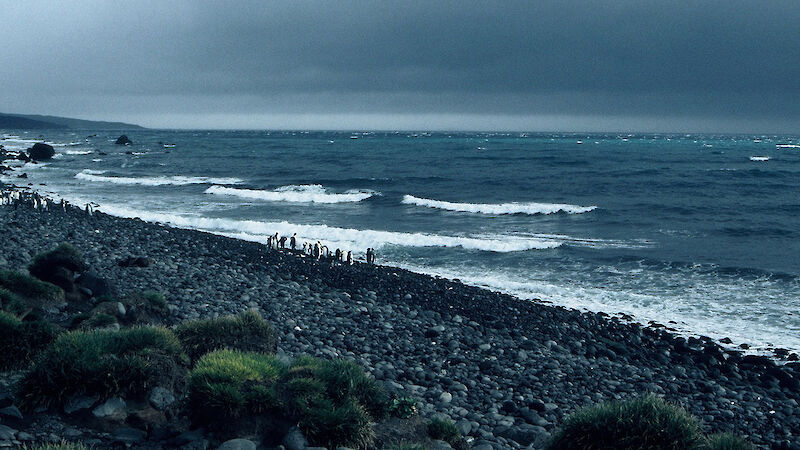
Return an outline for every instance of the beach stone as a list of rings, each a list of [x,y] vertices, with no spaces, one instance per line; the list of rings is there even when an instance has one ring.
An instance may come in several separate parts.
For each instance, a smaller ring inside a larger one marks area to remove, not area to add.
[[[448,392],[444,392],[439,396],[439,400],[444,403],[450,403],[452,400],[452,394],[451,394]]]
[[[127,136],[128,135],[121,135],[115,142],[116,145],[129,145],[133,143]]]
[[[284,437],[282,442],[287,450],[304,450],[308,446],[308,442],[306,438],[302,433],[297,427],[292,427],[287,433]]]
[[[84,396],[80,395],[71,397],[65,404],[63,409],[66,414],[72,414],[80,410],[91,408],[94,405],[99,401],[99,396]]]
[[[174,403],[175,397],[171,390],[161,387],[156,387],[151,390],[148,399],[151,405],[158,410],[163,410],[167,408]]]
[[[111,419],[123,419],[126,415],[126,403],[122,398],[114,397],[116,398],[111,398],[101,405],[97,406],[92,412],[95,417]]]
[[[225,442],[217,448],[220,450],[256,450],[257,447],[255,442],[245,439],[233,439]]]
[[[76,281],[79,285],[91,291],[91,295],[97,297],[105,295],[110,295],[112,292],[112,287],[110,283],[107,279],[100,276],[95,272],[90,270],[81,274]]]
[[[49,160],[55,155],[55,151],[53,147],[47,144],[37,142],[28,150],[29,156],[32,159],[36,161]]]

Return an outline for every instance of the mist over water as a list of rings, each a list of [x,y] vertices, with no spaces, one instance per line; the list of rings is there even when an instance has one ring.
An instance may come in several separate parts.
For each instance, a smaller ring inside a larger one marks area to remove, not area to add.
[[[58,157],[44,164],[26,164],[22,169],[35,189],[79,203],[96,202],[100,211],[261,242],[274,232],[362,254],[367,247],[377,248],[378,262],[451,278],[532,299],[588,310],[630,314],[642,322],[654,320],[685,332],[749,343],[761,348],[772,346],[800,350],[800,232],[797,226],[800,200],[800,138],[787,136],[489,134],[485,133],[397,133],[168,131],[150,130],[129,133],[133,146],[114,146],[118,134],[61,132],[27,133],[6,131],[1,142],[8,150],[28,148],[39,137],[55,145]],[[6,176],[4,182],[22,181]]]

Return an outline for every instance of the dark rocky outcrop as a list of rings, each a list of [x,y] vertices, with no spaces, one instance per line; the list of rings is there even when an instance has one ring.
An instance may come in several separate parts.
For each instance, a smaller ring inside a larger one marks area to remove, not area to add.
[[[133,142],[125,135],[121,135],[115,142],[116,145],[131,145]]]
[[[40,143],[42,142],[36,142],[32,147],[28,149],[28,154],[32,160],[37,161],[45,161],[55,156],[56,152],[51,145]]]
[[[36,142],[28,151],[29,157],[34,160],[38,161],[47,160],[51,159],[55,154],[54,148],[50,145]]]

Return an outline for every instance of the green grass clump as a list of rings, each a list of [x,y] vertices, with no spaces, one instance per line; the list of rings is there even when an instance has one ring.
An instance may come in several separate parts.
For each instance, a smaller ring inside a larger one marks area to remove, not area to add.
[[[33,358],[52,342],[58,334],[58,329],[45,321],[21,321],[16,316],[0,311],[0,370],[10,370],[23,368],[30,364]]]
[[[76,273],[83,272],[89,268],[84,262],[81,254],[69,243],[62,243],[53,250],[36,255],[28,269],[32,276],[49,282],[54,272],[58,267],[62,267]]]
[[[392,400],[389,405],[388,410],[390,414],[402,419],[408,419],[417,414],[418,413],[416,400],[410,397],[400,397]]]
[[[178,340],[170,330],[156,327],[136,327],[117,331],[107,330],[75,331],[62,335],[42,353],[25,377],[20,386],[20,396],[27,407],[39,406],[62,405],[66,399],[74,395],[98,395],[103,398],[119,395],[132,395],[143,394],[154,386],[172,387],[184,377],[186,361]]]
[[[279,404],[275,388],[276,383],[286,368],[272,356],[264,354],[224,349],[207,354],[198,360],[189,377],[189,396],[191,408],[196,421],[208,423],[221,420],[230,421],[249,413],[258,414],[276,409]]]
[[[64,291],[59,287],[22,273],[3,269],[0,273],[0,287],[4,288],[28,301],[31,306],[38,306],[63,301],[65,297]]]
[[[704,438],[698,421],[684,409],[671,405],[651,393],[628,401],[605,403],[583,409],[567,417],[550,442],[549,449],[598,449],[603,448],[626,449],[690,449],[700,447]]]
[[[277,345],[277,336],[271,325],[262,318],[258,312],[251,310],[235,316],[228,316],[215,319],[192,320],[181,324],[175,331],[189,357],[195,361],[203,355],[212,351],[225,348],[250,352],[276,353]]]
[[[0,307],[4,311],[14,315],[18,316],[26,312],[29,307],[27,305],[19,296],[4,288],[0,287]]]
[[[755,447],[750,443],[739,437],[729,433],[724,433],[722,434],[715,434],[708,437],[707,442],[704,448],[711,450],[753,450]]]
[[[333,448],[342,446],[360,448],[370,443],[374,437],[370,424],[373,420],[385,416],[387,408],[386,396],[373,379],[368,378],[362,369],[353,362],[342,360],[327,361],[305,356],[297,359],[288,369],[279,387],[280,392],[287,414],[299,421],[300,427],[313,444]]]
[[[452,445],[454,445],[461,440],[461,433],[452,421],[442,418],[434,418],[428,423],[427,428],[428,435],[433,439],[441,440],[447,442]]]

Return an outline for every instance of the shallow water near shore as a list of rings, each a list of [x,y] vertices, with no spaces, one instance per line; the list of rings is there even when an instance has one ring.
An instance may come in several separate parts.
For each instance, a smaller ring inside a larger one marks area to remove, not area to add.
[[[6,150],[25,149],[40,138],[56,146],[56,158],[44,164],[27,164],[2,181],[20,183],[14,176],[24,170],[36,190],[77,203],[96,202],[100,211],[262,242],[273,232],[356,252],[361,257],[367,247],[377,248],[378,262],[461,280],[466,283],[575,308],[629,314],[643,322],[653,320],[686,332],[748,343],[760,348],[779,347],[800,351],[800,230],[796,216],[800,209],[800,153],[797,137],[674,135],[575,135],[460,133],[225,132],[145,130],[128,133],[134,144],[120,147],[112,143],[120,133],[46,131],[1,133]]]

